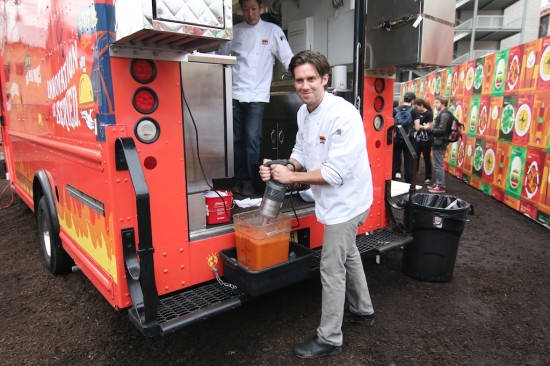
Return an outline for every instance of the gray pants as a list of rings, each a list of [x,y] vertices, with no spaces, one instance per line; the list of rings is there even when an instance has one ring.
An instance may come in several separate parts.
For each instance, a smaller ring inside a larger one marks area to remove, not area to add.
[[[374,312],[361,259],[360,254],[355,243],[358,228],[365,220],[368,214],[368,210],[363,213],[344,223],[325,226],[320,266],[322,289],[322,312],[321,321],[317,331],[319,338],[326,343],[338,346],[343,344],[343,337],[341,329],[343,318],[345,300],[347,296],[352,313],[366,315]]]
[[[445,187],[445,174],[444,167],[443,163],[446,149],[433,149],[432,152],[433,169],[435,172],[435,184],[442,187]]]

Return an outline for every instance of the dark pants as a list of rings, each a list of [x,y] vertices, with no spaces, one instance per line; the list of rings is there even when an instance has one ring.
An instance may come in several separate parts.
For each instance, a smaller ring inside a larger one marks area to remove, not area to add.
[[[405,141],[401,140],[394,139],[393,150],[392,178],[395,178],[396,173],[400,173],[401,167],[401,156],[403,156],[404,170],[404,176],[405,182],[410,183],[412,182],[412,170],[413,160],[412,156],[407,147]]]
[[[444,165],[445,147],[433,148],[433,168],[435,172],[435,184],[444,188],[445,188],[445,176]]]
[[[254,181],[258,175],[258,167],[260,156],[260,146],[262,135],[262,122],[265,103],[261,102],[240,102],[234,99],[233,102],[233,126],[234,148],[235,179],[242,181]]]
[[[417,165],[417,172],[419,166],[421,154],[423,156],[425,168],[425,180],[431,180],[432,175],[432,171],[431,154],[432,144],[431,140],[426,141],[416,141]]]

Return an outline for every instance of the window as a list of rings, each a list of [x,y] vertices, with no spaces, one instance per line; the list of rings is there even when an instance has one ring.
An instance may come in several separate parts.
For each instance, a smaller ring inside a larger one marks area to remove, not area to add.
[[[543,16],[540,18],[539,33],[539,38],[546,36],[549,34],[549,24],[550,14]]]

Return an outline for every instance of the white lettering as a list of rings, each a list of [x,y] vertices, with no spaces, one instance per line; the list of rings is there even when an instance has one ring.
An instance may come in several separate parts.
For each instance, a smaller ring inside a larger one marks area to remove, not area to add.
[[[64,63],[61,67],[57,74],[53,76],[52,80],[47,81],[47,91],[49,99],[55,99],[64,91],[68,88],[71,79],[74,75],[78,69],[77,54],[77,43],[76,41],[71,45],[71,49]]]
[[[56,123],[69,131],[78,127],[80,127],[80,123],[78,111],[78,100],[76,86],[71,86],[67,91],[64,97],[60,100],[56,102],[52,105],[52,113],[55,118],[56,116]]]
[[[32,81],[32,83],[41,84],[41,80],[40,65],[37,66],[37,67],[26,72],[26,85],[29,85]]]

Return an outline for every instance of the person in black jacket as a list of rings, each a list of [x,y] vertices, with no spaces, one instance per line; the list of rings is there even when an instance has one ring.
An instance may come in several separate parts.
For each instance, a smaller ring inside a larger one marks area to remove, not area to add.
[[[448,143],[446,139],[450,125],[452,121],[453,117],[450,111],[448,111],[448,99],[436,95],[435,99],[434,106],[438,113],[436,118],[432,127],[428,128],[424,126],[420,126],[420,130],[429,131],[433,136],[432,148],[433,154],[433,169],[435,173],[435,183],[427,187],[430,193],[445,193],[445,173],[443,163],[445,153]]]
[[[432,107],[429,102],[421,98],[417,98],[414,103],[414,105],[420,114],[420,126],[425,126],[424,129],[419,129],[416,135],[416,142],[415,146],[417,155],[417,172],[419,167],[421,155],[423,156],[425,168],[425,184],[430,186],[432,177],[431,148],[432,150],[432,135],[428,132],[433,123],[433,116]]]
[[[404,140],[397,138],[397,130],[395,140],[394,138],[393,151],[392,179],[401,179],[401,162],[403,156],[404,173],[405,183],[412,183],[413,158],[411,153],[408,149]],[[393,109],[393,117],[395,118],[398,111],[403,110],[409,110],[412,120],[412,128],[409,134],[409,139],[413,147],[415,146],[413,131],[418,131],[420,123],[420,114],[412,104],[416,98],[416,95],[412,92],[406,92],[403,99],[403,104]]]

